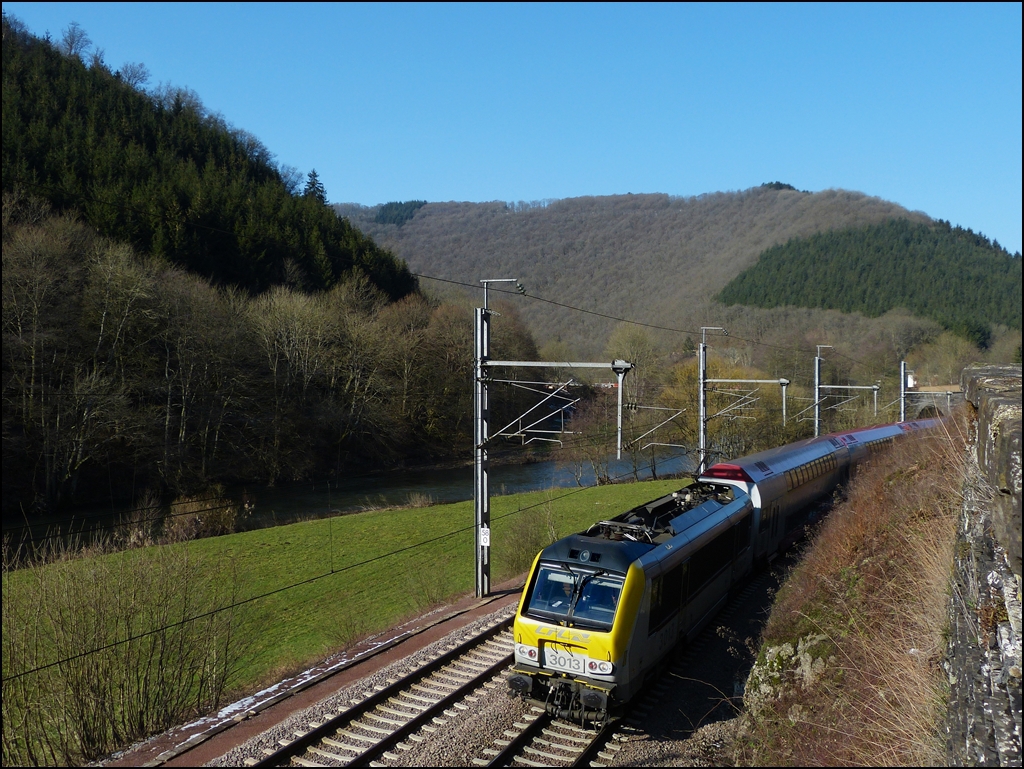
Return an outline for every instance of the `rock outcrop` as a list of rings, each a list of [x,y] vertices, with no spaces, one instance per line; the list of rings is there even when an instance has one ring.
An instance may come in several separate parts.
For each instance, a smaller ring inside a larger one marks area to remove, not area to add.
[[[1021,433],[1022,395],[1020,366],[969,367],[962,373],[962,388],[973,413],[970,441],[971,461],[977,473],[965,479],[964,501],[959,528],[949,614],[950,630],[945,666],[950,686],[947,732],[948,759],[955,766],[1021,766]]]

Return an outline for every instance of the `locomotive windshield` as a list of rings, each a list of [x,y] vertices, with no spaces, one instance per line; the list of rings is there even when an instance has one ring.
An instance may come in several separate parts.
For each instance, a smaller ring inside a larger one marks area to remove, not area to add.
[[[611,628],[623,583],[623,578],[606,574],[574,573],[565,568],[542,566],[538,572],[526,612],[537,617],[574,625],[605,629]]]

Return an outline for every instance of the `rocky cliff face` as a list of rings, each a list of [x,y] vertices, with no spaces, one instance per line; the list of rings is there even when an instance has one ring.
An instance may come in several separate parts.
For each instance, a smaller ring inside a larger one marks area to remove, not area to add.
[[[962,385],[973,415],[969,450],[977,475],[966,482],[956,550],[955,567],[949,609],[949,641],[944,666],[949,677],[950,693],[947,727],[947,747],[950,764],[965,766],[1021,766],[1021,367],[1017,366],[970,367],[962,373]]]

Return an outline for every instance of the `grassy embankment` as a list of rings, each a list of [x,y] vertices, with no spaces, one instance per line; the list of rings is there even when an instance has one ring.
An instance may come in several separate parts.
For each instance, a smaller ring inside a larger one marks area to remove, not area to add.
[[[474,588],[473,502],[376,511],[116,553],[68,556],[35,568],[6,572],[3,578],[4,763],[64,763],[93,758],[207,708],[231,694],[250,691],[354,641]],[[492,576],[495,584],[524,572],[539,549],[554,539],[681,487],[685,481],[669,480],[607,486],[571,492],[555,489],[492,499]],[[45,668],[61,658],[73,658],[67,663]],[[238,606],[232,611],[217,611],[228,603]],[[41,672],[17,675],[43,666]]]
[[[744,697],[749,712],[743,717],[736,757],[739,765],[943,765],[945,758],[941,725],[948,690],[940,663],[945,648],[946,614],[956,528],[964,480],[964,424],[951,421],[944,430],[903,440],[862,468],[848,489],[847,498],[821,525],[802,560],[782,586],[762,635],[762,645]]]
[[[238,673],[238,685],[243,688],[271,680],[361,636],[393,625],[401,618],[474,589],[473,530],[447,536],[451,531],[473,525],[473,502],[370,512],[191,542],[189,546],[210,562],[214,574],[223,579],[234,573],[239,598],[267,593],[283,586],[330,573],[334,574],[254,602],[253,617],[261,630]],[[680,487],[680,480],[594,487],[560,499],[565,490],[525,493],[492,499],[492,582],[496,584],[524,572],[540,548],[559,537]]]

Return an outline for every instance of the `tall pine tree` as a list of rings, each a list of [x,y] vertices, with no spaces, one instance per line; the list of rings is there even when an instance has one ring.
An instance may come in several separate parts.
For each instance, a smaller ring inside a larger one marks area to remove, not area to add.
[[[319,179],[317,172],[314,168],[308,174],[305,188],[303,194],[304,197],[311,197],[326,205],[327,201],[325,187]]]

